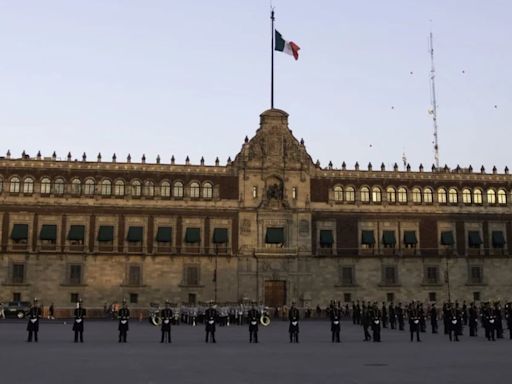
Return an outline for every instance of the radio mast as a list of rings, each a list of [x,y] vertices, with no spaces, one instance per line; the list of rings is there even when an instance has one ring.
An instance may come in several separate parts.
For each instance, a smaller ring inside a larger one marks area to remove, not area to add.
[[[431,102],[432,106],[430,112],[432,116],[434,129],[434,142],[433,140],[434,148],[434,152],[435,164],[436,170],[439,170],[439,157],[438,134],[437,111],[435,80],[434,52],[433,43],[433,35],[430,31],[430,45],[431,67],[430,75],[431,91]]]

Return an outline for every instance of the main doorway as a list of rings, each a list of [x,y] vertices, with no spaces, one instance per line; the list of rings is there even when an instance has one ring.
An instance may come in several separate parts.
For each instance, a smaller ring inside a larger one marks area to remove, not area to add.
[[[266,280],[265,283],[265,305],[271,307],[280,307],[286,304],[286,281],[282,280]]]

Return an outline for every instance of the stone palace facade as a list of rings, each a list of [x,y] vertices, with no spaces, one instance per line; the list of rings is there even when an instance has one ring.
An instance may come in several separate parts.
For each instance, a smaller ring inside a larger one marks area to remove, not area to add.
[[[313,162],[302,141],[298,141],[288,127],[288,114],[273,108],[261,114],[260,127],[252,139],[246,139],[239,154],[225,165],[189,164],[166,163],[127,162],[80,159],[76,160],[22,156],[16,160],[9,155],[0,159],[0,301],[29,300],[35,296],[61,307],[71,306],[81,296],[90,308],[127,298],[132,306],[143,306],[168,299],[177,303],[188,302],[256,300],[274,306],[296,302],[300,305],[326,305],[331,299],[347,302],[354,300],[403,301],[413,299],[425,301],[510,299],[512,292],[512,261],[507,241],[512,237],[512,179],[508,171],[436,168],[413,170],[385,169],[384,165],[334,169],[333,165],[323,168]]]

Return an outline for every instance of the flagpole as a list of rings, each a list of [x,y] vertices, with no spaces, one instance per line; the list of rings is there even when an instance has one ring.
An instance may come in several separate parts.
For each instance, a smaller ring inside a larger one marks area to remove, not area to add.
[[[274,10],[272,7],[271,12],[271,109],[275,108],[274,107],[274,33],[274,19],[275,21],[274,14]]]

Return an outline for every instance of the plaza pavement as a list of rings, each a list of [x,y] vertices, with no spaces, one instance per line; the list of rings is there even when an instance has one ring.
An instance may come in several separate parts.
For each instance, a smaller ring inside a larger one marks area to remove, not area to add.
[[[288,343],[287,322],[275,321],[268,327],[260,327],[260,344],[249,344],[247,326],[217,327],[217,344],[204,344],[204,327],[183,325],[173,327],[173,344],[159,344],[160,330],[144,322],[131,321],[127,344],[117,343],[117,321],[88,321],[85,325],[85,343],[74,344],[70,321],[64,324],[62,320],[43,321],[41,325],[39,343],[26,343],[26,321],[0,320],[0,382],[5,383],[181,383],[218,383],[229,384],[258,383],[262,384],[301,383],[408,383],[462,383],[503,382],[508,380],[512,363],[512,341],[507,338],[490,343],[481,336],[477,338],[461,337],[460,343],[450,343],[445,335],[422,334],[422,343],[409,343],[409,332],[383,330],[382,343],[362,342],[362,329],[348,321],[342,322],[342,344],[331,344],[329,321],[301,321],[300,344]]]

